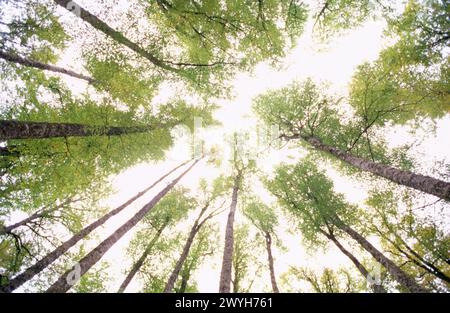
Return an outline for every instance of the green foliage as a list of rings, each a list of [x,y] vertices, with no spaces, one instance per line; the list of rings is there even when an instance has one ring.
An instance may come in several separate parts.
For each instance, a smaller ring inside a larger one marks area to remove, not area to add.
[[[291,285],[293,280],[306,282],[310,287],[308,291],[311,290],[316,293],[354,293],[364,291],[364,282],[353,277],[351,272],[344,268],[342,268],[335,270],[328,268],[324,268],[322,272],[319,275],[310,269],[303,267],[298,268],[296,267],[291,267],[288,272],[283,274],[283,284],[287,285],[289,291],[294,292],[306,292],[302,287],[299,291]]]
[[[267,205],[257,199],[253,199],[247,203],[244,209],[244,213],[250,220],[254,226],[264,234],[266,233],[273,234],[278,224],[278,220],[277,216],[273,210]]]
[[[322,171],[318,170],[315,164],[309,160],[304,160],[296,165],[282,165],[277,167],[274,178],[266,181],[266,186],[271,193],[276,196],[281,207],[287,211],[297,224],[302,234],[302,239],[307,247],[311,249],[315,249],[326,244],[326,238],[322,235],[338,232],[339,230],[333,226],[340,220],[347,224],[354,222],[356,218],[357,209],[346,202],[342,194],[338,194],[333,191],[333,183]]]

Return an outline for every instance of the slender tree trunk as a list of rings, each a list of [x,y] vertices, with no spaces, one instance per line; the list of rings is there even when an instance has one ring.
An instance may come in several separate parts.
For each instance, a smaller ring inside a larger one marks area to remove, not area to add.
[[[181,274],[181,280],[180,287],[178,291],[178,293],[185,293],[190,276],[190,270],[189,268]]]
[[[166,284],[163,293],[172,293],[177,279],[180,272],[189,254],[190,249],[197,234],[201,228],[201,226],[204,224],[199,222],[201,218],[208,206],[205,206],[200,212],[191,229],[181,254]]]
[[[232,262],[234,246],[234,220],[238,197],[239,187],[240,189],[241,177],[242,173],[238,171],[238,173],[234,180],[234,184],[232,194],[232,200],[229,213],[226,227],[225,238],[225,244],[222,265],[220,280],[219,285],[219,293],[229,293],[230,289],[232,270]]]
[[[325,235],[338,247],[341,252],[349,258],[356,267],[361,274],[366,280],[370,277],[371,277],[369,273],[366,269],[352,253],[344,248],[334,235],[330,234]],[[382,285],[379,285],[371,283],[370,285],[374,293],[386,293],[386,291]]]
[[[120,286],[117,292],[119,293],[123,293],[133,278],[137,273],[140,269],[153,248],[153,247],[159,238],[166,225],[165,225],[159,229],[141,256],[136,263],[135,263],[130,271]]]
[[[272,254],[272,239],[270,233],[266,232],[265,234],[266,242],[266,248],[268,256],[268,261],[270,273],[271,282],[272,288],[274,293],[280,293],[279,289],[277,285],[275,273],[274,268],[274,262]]]
[[[87,81],[90,85],[96,81],[93,78],[80,74],[70,70],[55,66],[24,58],[2,51],[0,51],[0,58],[4,59],[8,61],[26,66],[40,69],[63,74],[79,79]]]
[[[398,184],[413,188],[446,200],[450,202],[450,182],[446,182],[432,177],[413,173],[413,172],[402,170],[383,164],[375,162],[358,157],[332,146],[322,143],[320,138],[303,136],[301,138],[317,149],[331,154],[339,159],[360,169],[371,173],[375,175],[380,176]],[[297,138],[301,136],[293,136]]]
[[[175,171],[189,162],[190,161],[186,161],[176,167],[161,177],[150,186],[137,194],[126,202],[116,208],[88,226],[83,229],[39,261],[14,278],[10,280],[8,285],[0,287],[0,292],[11,292],[32,278],[46,268],[50,264],[62,255],[77,243],[103,224],[112,217],[116,215],[143,195],[157,184]]]
[[[339,220],[336,226],[342,230],[355,240],[368,252],[382,265],[386,268],[386,269],[398,283],[407,288],[410,292],[417,293],[424,293],[428,292],[428,291],[416,283],[413,278],[409,276],[404,272],[393,262],[385,256],[361,235],[343,222]]]
[[[0,235],[3,234],[11,233],[11,231],[17,228],[25,225],[35,220],[43,217],[50,213],[54,212],[57,210],[70,203],[73,203],[79,201],[79,199],[75,200],[71,199],[69,199],[58,205],[56,205],[56,206],[52,208],[44,209],[37,211],[28,217],[20,221],[8,226],[4,226],[4,227],[0,229]]]
[[[173,72],[179,72],[180,70],[172,67],[168,65],[144,49],[134,42],[125,37],[122,33],[114,29],[91,13],[82,7],[74,1],[68,0],[54,0],[57,4],[70,11],[75,14],[85,22],[89,24],[96,29],[100,31],[117,42],[127,47],[148,60],[155,65],[163,69]]]
[[[98,126],[69,123],[59,123],[33,122],[10,120],[0,120],[0,140],[21,139],[37,139],[61,137],[80,137],[97,135],[98,136],[110,136],[149,132],[150,131],[162,127],[148,126],[122,127],[106,126]]]
[[[108,250],[143,218],[181,179],[184,176],[201,160],[197,159],[193,164],[156,195],[152,200],[145,205],[130,219],[115,231],[115,232],[102,242],[94,249],[78,262],[76,266],[69,270],[58,279],[46,292],[49,293],[58,293],[67,292],[73,285],[68,280],[73,273],[79,274],[78,279],[88,271],[91,267],[95,265]]]

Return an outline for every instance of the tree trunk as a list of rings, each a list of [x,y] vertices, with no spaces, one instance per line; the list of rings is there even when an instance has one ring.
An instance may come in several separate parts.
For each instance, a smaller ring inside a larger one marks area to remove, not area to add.
[[[112,136],[136,133],[142,133],[150,131],[160,127],[148,126],[122,127],[106,126],[98,126],[69,123],[59,123],[33,122],[10,120],[0,120],[0,141],[14,139],[37,139],[61,137],[73,137],[96,136]]]
[[[53,72],[60,73],[79,79],[86,80],[90,85],[96,81],[92,78],[81,74],[76,73],[76,72],[59,67],[24,58],[8,53],[0,51],[0,58],[4,59],[10,62],[17,63],[25,66],[30,67],[36,68]]]
[[[319,138],[303,136],[301,138],[317,149],[331,154],[339,159],[360,169],[371,173],[375,175],[380,176],[398,184],[413,188],[446,200],[450,202],[450,183],[431,177],[414,173],[409,171],[402,170],[383,164],[375,162],[358,157],[352,155],[335,147],[324,144]]]
[[[50,264],[62,255],[77,243],[103,224],[112,217],[116,215],[143,195],[157,184],[175,171],[189,162],[190,161],[186,161],[176,167],[161,177],[150,186],[137,194],[126,202],[116,208],[88,226],[83,229],[39,261],[14,278],[10,280],[8,284],[0,288],[0,292],[11,292],[32,278],[46,268]]]
[[[350,259],[364,278],[366,280],[370,277],[369,273],[366,269],[352,253],[344,248],[334,235],[330,234],[325,235],[338,247],[340,251]],[[382,285],[379,285],[371,283],[370,285],[374,293],[386,293],[386,291]]]
[[[205,206],[200,212],[191,229],[181,254],[167,282],[163,292],[166,293],[172,293],[177,279],[180,272],[189,254],[190,249],[196,235],[200,230],[203,223],[200,223],[200,219],[208,207],[209,206]]]
[[[219,293],[229,293],[230,289],[232,269],[232,262],[234,246],[234,220],[238,197],[239,190],[241,181],[241,174],[239,171],[234,180],[234,184],[232,194],[232,201],[230,207],[230,211],[228,217],[226,228],[225,237],[225,244],[222,265],[220,280],[219,285]]]
[[[44,216],[61,208],[70,203],[74,203],[80,201],[80,199],[74,200],[69,198],[69,199],[65,201],[59,205],[54,206],[56,207],[45,209],[39,210],[34,213],[28,217],[20,221],[8,226],[4,226],[4,227],[0,229],[0,235],[3,234],[11,233],[11,231],[17,228],[25,225],[37,219],[44,217]]]
[[[386,268],[386,269],[398,283],[407,288],[410,292],[417,293],[424,293],[429,292],[419,285],[409,276],[404,272],[393,262],[385,256],[361,235],[350,227],[339,220],[336,226],[337,226],[355,240],[368,252],[382,265]]]
[[[178,293],[185,293],[188,283],[190,276],[190,270],[189,268],[181,274],[181,280],[180,287],[178,291]]]
[[[96,29],[100,31],[117,42],[127,47],[148,60],[153,64],[163,69],[173,72],[179,72],[180,70],[172,67],[168,65],[144,49],[134,42],[125,37],[122,33],[114,29],[82,7],[74,1],[68,0],[54,0],[57,4],[75,14],[79,17],[85,22],[89,24]]]
[[[126,277],[120,286],[117,292],[119,293],[123,293],[133,278],[142,266],[153,247],[159,238],[166,225],[165,225],[159,229],[139,259],[133,266],[131,270]]]
[[[58,279],[46,292],[49,293],[60,293],[68,291],[73,285],[68,281],[69,275],[72,275],[76,271],[78,275],[77,280],[88,271],[91,267],[95,265],[108,250],[143,218],[181,179],[184,176],[201,160],[198,159],[175,179],[155,196],[152,200],[142,207],[136,214],[120,227],[115,232],[102,242],[94,249],[78,262],[76,266],[69,270]]]
[[[277,285],[274,268],[274,262],[272,254],[272,246],[271,248],[272,243],[272,239],[270,233],[266,232],[265,236],[266,238],[266,247],[268,255],[268,261],[270,273],[271,282],[272,288],[274,293],[278,293],[280,292]]]

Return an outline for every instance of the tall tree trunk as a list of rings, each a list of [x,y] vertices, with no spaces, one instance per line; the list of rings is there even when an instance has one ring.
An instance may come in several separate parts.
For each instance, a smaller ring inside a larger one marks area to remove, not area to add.
[[[69,275],[75,272],[79,275],[78,279],[88,271],[91,267],[95,265],[108,250],[143,218],[181,179],[184,176],[201,160],[198,159],[182,173],[155,196],[152,200],[142,207],[137,213],[94,249],[78,262],[76,266],[64,273],[46,292],[49,293],[60,293],[68,291],[73,286],[68,281]]]
[[[188,266],[186,270],[182,272],[181,276],[181,280],[180,287],[178,291],[178,293],[185,293],[188,283],[190,276],[190,269]]]
[[[98,126],[81,124],[67,123],[27,122],[29,121],[5,120],[0,120],[0,140],[19,139],[37,139],[61,137],[74,137],[95,136],[110,136],[148,132],[157,128],[162,126],[145,126],[125,127],[103,126]]]
[[[268,256],[268,262],[269,266],[271,283],[272,287],[274,293],[280,293],[279,289],[277,285],[274,268],[274,262],[272,254],[272,239],[270,233],[266,232],[265,234],[266,242],[266,248]]]
[[[386,269],[398,283],[407,288],[410,292],[417,293],[424,293],[428,292],[428,291],[416,283],[413,278],[409,276],[404,272],[393,262],[389,259],[377,249],[361,235],[343,222],[340,219],[336,226],[342,230],[355,240],[368,252],[382,265],[386,268]]]
[[[413,173],[413,172],[402,170],[383,164],[375,162],[358,157],[332,146],[322,143],[319,138],[315,137],[302,136],[301,138],[317,149],[331,154],[339,159],[360,169],[371,173],[375,175],[380,176],[398,184],[413,188],[449,201],[450,201],[450,182],[446,182],[432,177]],[[301,136],[295,136],[292,138],[298,138]]]
[[[169,293],[173,292],[174,287],[179,274],[189,254],[190,249],[195,238],[197,234],[206,220],[200,223],[201,218],[208,207],[207,204],[200,212],[191,229],[181,254],[166,284],[163,293]]]
[[[69,199],[65,201],[59,205],[57,205],[52,208],[42,209],[37,211],[28,217],[20,221],[10,225],[0,228],[0,235],[3,234],[11,233],[11,231],[17,228],[25,225],[35,220],[43,217],[50,213],[54,212],[59,209],[70,203],[74,203],[79,201],[82,199],[70,199],[69,197]]]
[[[140,192],[121,205],[89,225],[47,255],[39,261],[14,278],[10,280],[7,285],[0,287],[0,292],[11,292],[32,278],[43,270],[77,243],[103,224],[112,217],[116,215],[143,195],[157,184],[175,171],[189,162],[190,161],[186,161],[176,167],[161,177],[150,186]]]
[[[136,263],[135,263],[130,271],[120,286],[117,292],[119,293],[123,293],[133,278],[140,269],[144,263],[147,257],[150,253],[153,248],[153,247],[159,238],[164,229],[165,229],[166,225],[163,225],[165,226],[159,228],[157,232],[141,256]]]
[[[361,274],[366,280],[370,277],[369,273],[366,269],[352,253],[344,248],[334,235],[330,234],[325,235],[338,247],[341,252],[349,258],[356,267]],[[386,291],[382,285],[379,285],[371,283],[370,285],[374,293],[386,293]]]
[[[2,51],[0,51],[0,58],[7,60],[7,61],[23,65],[28,67],[32,67],[53,72],[60,73],[76,78],[84,80],[91,84],[95,82],[93,78],[80,74],[70,70],[55,66],[24,58]]]
[[[145,58],[155,65],[163,69],[173,72],[179,72],[180,70],[176,68],[171,67],[161,60],[144,49],[134,42],[125,37],[122,33],[114,29],[91,13],[82,7],[74,1],[68,0],[54,0],[57,4],[76,14],[79,17],[85,22],[89,24],[96,29],[100,31],[117,42],[127,47],[141,56]]]
[[[242,173],[238,171],[238,173],[234,180],[234,184],[232,194],[232,201],[230,206],[230,210],[227,221],[225,236],[225,244],[222,265],[220,280],[219,285],[219,293],[229,293],[230,289],[232,270],[232,262],[234,246],[234,222],[236,207],[237,206],[238,194],[242,177],[241,178]]]

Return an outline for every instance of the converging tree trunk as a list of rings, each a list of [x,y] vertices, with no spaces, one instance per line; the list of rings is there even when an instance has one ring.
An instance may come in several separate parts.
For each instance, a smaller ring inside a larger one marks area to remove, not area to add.
[[[203,207],[200,212],[191,229],[181,254],[166,284],[164,289],[164,293],[172,293],[177,279],[182,268],[189,254],[190,249],[197,234],[206,221],[206,219],[201,222],[200,221],[203,215],[209,206],[209,203]]]
[[[335,147],[322,143],[320,139],[316,137],[303,136],[301,138],[317,149],[331,154],[339,159],[360,169],[371,173],[375,175],[380,176],[398,184],[413,188],[449,201],[450,201],[450,182],[446,182],[432,177],[413,173],[413,172],[402,170],[383,164],[375,162],[358,157],[352,155]],[[297,138],[301,136],[294,136]]]
[[[9,281],[7,285],[0,287],[0,292],[11,292],[32,278],[43,270],[77,243],[88,235],[93,231],[104,224],[108,220],[122,211],[168,176],[191,161],[186,161],[176,167],[161,177],[150,186],[138,193],[127,201],[113,210],[103,216],[82,230],[48,254],[46,256],[17,276]]]
[[[145,58],[155,65],[163,69],[173,72],[179,72],[180,70],[176,68],[170,66],[163,61],[159,59],[155,56],[141,47],[137,44],[126,37],[120,32],[114,29],[78,4],[74,1],[68,0],[54,0],[57,4],[68,10],[76,15],[84,21],[114,40],[119,43],[127,47],[141,56]]]
[[[428,292],[428,291],[416,283],[413,278],[409,276],[404,272],[393,262],[385,256],[361,235],[343,222],[340,219],[336,226],[337,226],[346,233],[352,238],[356,241],[368,252],[382,265],[383,265],[396,281],[406,288],[411,292],[416,293],[424,293]]]
[[[168,224],[165,224],[157,230],[157,232],[148,245],[141,256],[136,263],[135,263],[130,271],[120,286],[118,290],[118,293],[123,293],[133,278],[140,269],[153,248],[153,247],[159,238],[161,234],[167,225]]]
[[[232,264],[234,245],[234,223],[235,213],[237,205],[238,195],[242,178],[242,174],[239,170],[234,180],[234,184],[232,194],[232,198],[229,215],[228,216],[225,235],[225,244],[219,286],[219,293],[230,293],[232,270]]]
[[[74,71],[55,66],[24,58],[0,50],[0,58],[4,59],[4,60],[22,65],[35,68],[49,71],[57,73],[61,73],[75,78],[87,81],[90,85],[96,81],[92,78],[75,72]]]
[[[272,287],[274,293],[279,293],[279,289],[277,285],[275,273],[274,268],[274,262],[272,254],[272,239],[270,233],[266,232],[265,236],[266,242],[266,248],[268,256],[268,262],[269,266],[271,283]]]
[[[339,249],[342,253],[348,257],[356,267],[363,277],[367,280],[371,277],[368,271],[367,270],[352,253],[343,247],[342,245],[333,234],[326,234],[326,237],[332,241]],[[382,285],[379,285],[368,281],[374,293],[386,293],[386,291]]]
[[[103,126],[99,126],[70,123],[58,123],[36,122],[9,120],[0,120],[0,140],[23,139],[39,139],[61,137],[73,137],[96,136],[112,136],[148,132],[163,127],[161,126],[143,126],[125,127]]]
[[[108,250],[143,218],[181,179],[184,176],[201,160],[197,159],[188,168],[162,190],[149,202],[140,209],[136,214],[120,227],[115,232],[102,242],[94,249],[83,258],[73,267],[61,276],[46,292],[49,293],[58,293],[67,292],[79,278],[87,272],[91,267],[95,265]],[[75,274],[77,275],[75,281],[69,281],[69,278]]]

